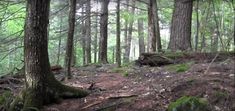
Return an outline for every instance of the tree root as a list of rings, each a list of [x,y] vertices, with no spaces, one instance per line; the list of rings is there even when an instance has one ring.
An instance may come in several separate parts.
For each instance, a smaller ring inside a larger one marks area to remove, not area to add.
[[[23,111],[36,111],[40,109],[44,105],[57,102],[62,99],[73,98],[81,98],[86,96],[90,93],[89,92],[85,90],[72,87],[64,85],[57,81],[54,81],[53,84],[52,84],[44,89],[43,90],[42,94],[37,90],[36,89],[28,88],[24,89],[13,101],[10,106],[9,111],[22,111],[23,108]]]

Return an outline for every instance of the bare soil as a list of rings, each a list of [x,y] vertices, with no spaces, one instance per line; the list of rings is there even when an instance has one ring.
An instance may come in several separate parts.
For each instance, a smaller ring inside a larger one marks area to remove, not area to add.
[[[91,91],[89,96],[80,99],[78,98],[61,100],[59,103],[55,103],[44,107],[43,111],[165,111],[170,103],[183,96],[194,96],[206,99],[208,101],[212,111],[235,111],[235,76],[234,78],[235,70],[235,61],[233,56],[210,63],[211,60],[196,61],[191,65],[189,70],[185,72],[174,72],[167,70],[166,66],[156,67],[142,66],[144,67],[132,66],[128,66],[126,69],[127,74],[119,73],[114,73],[113,69],[117,66],[113,65],[92,65],[85,67],[72,68],[73,76],[74,78],[68,82],[64,82],[65,84],[76,87],[81,87],[85,89],[89,89]],[[9,77],[0,79],[0,94],[5,90],[11,90],[15,92],[22,88],[22,83]],[[60,80],[64,77],[63,70],[55,70],[54,72],[57,79]]]

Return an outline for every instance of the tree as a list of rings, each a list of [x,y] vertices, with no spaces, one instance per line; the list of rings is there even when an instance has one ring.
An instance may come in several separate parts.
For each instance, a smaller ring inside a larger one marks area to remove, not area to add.
[[[85,91],[80,89],[75,89],[71,87],[63,85],[58,81],[55,78],[50,69],[48,54],[48,31],[47,29],[49,21],[49,10],[50,0],[27,0],[27,11],[25,27],[24,47],[25,73],[25,79],[26,85],[24,90],[20,94],[13,102],[11,105],[10,111],[16,111],[20,109],[18,108],[23,108],[23,110],[34,110],[31,108],[42,108],[42,105],[50,103],[56,100],[60,97],[83,97],[89,94]]]
[[[117,13],[116,17],[117,15],[116,22],[117,22],[116,29],[116,61],[118,65],[119,68],[121,65],[121,56],[120,41],[120,32],[121,34],[120,29],[120,0],[117,0]]]
[[[88,64],[91,63],[91,20],[90,15],[91,9],[90,4],[90,0],[87,0],[86,3],[87,3],[86,6],[86,19],[85,24],[86,28],[85,26],[86,30],[86,55],[87,59],[86,59]]]
[[[100,37],[99,52],[99,62],[102,63],[108,63],[107,56],[107,40],[108,36],[107,32],[108,28],[108,8],[109,0],[102,0],[101,3],[101,9],[100,24]]]
[[[170,40],[168,48],[172,50],[173,51],[179,50],[184,51],[192,49],[191,44],[191,27],[192,13],[193,1],[191,0],[174,0],[174,7],[172,19],[171,28]]]
[[[71,73],[70,69],[72,60],[74,43],[73,43],[75,23],[75,19],[76,7],[76,0],[69,0],[69,21],[68,19],[69,23],[69,27],[67,39],[66,49],[65,62],[65,72],[67,79],[71,78]]]
[[[143,18],[139,18],[138,21],[138,30],[139,44],[139,57],[141,54],[142,53],[146,52],[145,51],[144,37],[144,34],[143,29],[144,31],[143,24]]]
[[[133,29],[134,17],[132,16],[128,19],[130,20],[129,23],[128,31],[127,36],[125,50],[124,58],[124,62],[129,62],[129,59],[131,47],[132,35]],[[131,14],[134,14],[135,12],[135,1],[134,0],[130,0],[132,1],[131,6],[132,4],[131,8],[132,7],[130,11]]]
[[[160,32],[159,25],[158,10],[157,4],[156,0],[151,0],[149,1],[148,14],[148,21],[149,29],[148,27],[149,32],[150,42],[150,52],[156,52],[156,50],[157,48],[159,52],[160,51],[162,47],[161,46]],[[157,47],[156,45],[157,43]]]

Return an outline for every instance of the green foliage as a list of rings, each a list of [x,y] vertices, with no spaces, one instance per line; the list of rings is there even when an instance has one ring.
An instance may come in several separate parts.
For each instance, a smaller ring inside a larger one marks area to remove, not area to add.
[[[208,106],[208,102],[205,100],[200,98],[187,96],[184,96],[178,99],[174,102],[170,103],[170,105],[168,107],[168,111],[209,111],[208,108],[209,110]]]
[[[6,91],[1,95],[0,96],[0,107],[2,107],[4,109],[8,109],[13,98],[12,99],[13,95],[10,91]]]
[[[166,69],[173,72],[178,72],[179,73],[180,72],[184,72],[188,70],[189,68],[190,70],[190,64],[191,66],[192,62],[188,62],[190,63],[176,64],[166,66]]]

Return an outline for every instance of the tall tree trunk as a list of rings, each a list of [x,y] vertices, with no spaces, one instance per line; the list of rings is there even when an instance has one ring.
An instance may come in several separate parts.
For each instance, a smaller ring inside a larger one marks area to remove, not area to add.
[[[61,47],[62,35],[61,37],[62,33],[62,28],[63,18],[62,20],[63,16],[62,18],[62,12],[60,12],[60,17],[61,15],[60,20],[60,24],[61,22],[60,26],[59,39],[58,49],[57,58],[57,62],[56,62],[58,66],[60,63],[60,57],[61,51]]]
[[[125,26],[124,31],[125,29],[124,34],[124,49],[123,58],[123,62],[126,63],[127,62],[129,57],[127,56],[126,55],[126,50],[128,43],[127,44],[128,39],[127,41],[128,35],[128,19],[127,18],[123,18],[125,19]],[[127,13],[129,10],[129,0],[125,1],[127,2],[126,9]]]
[[[121,54],[120,39],[120,32],[121,34],[120,25],[120,0],[117,0],[117,13],[116,17],[117,15],[116,21],[116,25],[117,23],[116,28],[116,35],[117,33],[116,38],[116,61],[119,68],[121,65]]]
[[[98,13],[95,17],[95,31],[94,44],[94,63],[98,62],[97,61],[97,49],[98,35]]]
[[[50,69],[49,59],[48,54],[48,31],[47,29],[49,21],[49,12],[50,0],[27,0],[27,12],[25,26],[24,50],[25,70],[25,77],[26,87],[12,103],[9,111],[17,111],[22,109],[24,110],[34,110],[30,108],[41,108],[45,104],[51,103],[60,97],[83,97],[87,95],[87,92],[79,89],[76,89],[63,85],[56,80]]]
[[[138,21],[138,29],[139,43],[139,57],[141,54],[142,53],[146,52],[145,51],[144,37],[144,33],[143,30],[144,32],[143,23],[143,18],[139,18]]]
[[[101,3],[101,10],[100,25],[100,42],[99,46],[100,44],[99,51],[99,62],[102,63],[108,63],[107,56],[107,45],[108,33],[107,35],[108,27],[108,8],[109,0],[102,0]]]
[[[172,20],[171,29],[170,40],[168,48],[172,50],[173,51],[179,50],[184,51],[190,50],[192,49],[191,44],[191,29],[192,11],[192,6],[193,4],[192,0],[174,0],[174,8]]]
[[[87,3],[86,6],[86,20],[85,24],[86,28],[86,55],[87,59],[86,59],[88,64],[91,63],[91,20],[90,15],[91,9],[90,4],[90,0],[87,0],[86,3]]]
[[[159,23],[158,10],[158,6],[156,0],[150,0],[150,3],[152,3],[152,7],[151,7],[153,18],[154,21],[153,21],[155,33],[157,46],[157,51],[160,52],[162,48],[161,43],[160,30]]]
[[[132,34],[133,29],[134,17],[131,17],[131,19],[129,25],[127,39],[127,45],[125,51],[125,56],[123,57],[125,57],[124,61],[125,63],[129,62],[130,52],[131,48]],[[131,5],[132,4],[131,12],[129,13],[134,14],[135,12],[135,1],[134,0],[130,0],[132,1]]]
[[[81,34],[82,32],[81,36],[82,35],[81,39],[82,41],[81,45],[82,45],[83,59],[83,65],[86,65],[87,64],[87,60],[85,59],[87,59],[86,54],[86,42],[85,37],[86,33],[85,22],[83,19],[82,24]],[[86,16],[84,15],[85,11],[84,13],[85,8],[84,10],[84,4],[82,7],[82,17]]]
[[[69,27],[67,39],[66,49],[65,62],[65,72],[66,76],[68,79],[72,77],[70,69],[71,65],[71,62],[73,50],[73,44],[75,43],[73,43],[75,23],[75,19],[76,7],[76,0],[69,0],[69,21],[68,19],[69,23]]]
[[[198,45],[199,33],[199,26],[200,28],[199,23],[199,0],[197,0],[196,9],[196,29],[195,42],[195,51],[199,50],[198,49]]]

